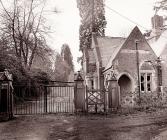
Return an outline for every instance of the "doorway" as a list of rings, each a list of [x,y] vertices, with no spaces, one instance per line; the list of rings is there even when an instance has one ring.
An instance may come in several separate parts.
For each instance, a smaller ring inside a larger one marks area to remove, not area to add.
[[[130,78],[126,75],[125,74],[123,75],[119,78],[118,83],[120,87],[120,92],[121,96],[125,95],[132,91],[132,82]]]

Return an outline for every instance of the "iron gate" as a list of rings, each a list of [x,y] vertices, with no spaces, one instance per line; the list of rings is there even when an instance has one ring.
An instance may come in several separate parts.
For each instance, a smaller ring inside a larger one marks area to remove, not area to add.
[[[89,89],[86,89],[86,100],[87,112],[90,113],[104,113],[106,110],[105,97],[106,99],[105,95],[105,91],[101,90],[91,89],[87,90]]]
[[[15,115],[19,115],[24,114],[24,115],[35,114],[54,113],[73,113],[74,111],[74,84],[73,82],[63,83],[54,82],[54,83],[47,85],[43,85],[36,87],[28,87],[17,85],[14,86],[14,109],[14,113]]]

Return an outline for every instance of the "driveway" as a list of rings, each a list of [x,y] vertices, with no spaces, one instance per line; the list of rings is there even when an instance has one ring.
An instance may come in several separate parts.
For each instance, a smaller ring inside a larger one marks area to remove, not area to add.
[[[139,112],[129,115],[130,114],[121,115],[115,114],[105,116],[99,115],[76,115],[78,116],[70,115],[61,115],[51,114],[45,115],[23,116],[18,116],[13,120],[6,122],[0,122],[0,140],[162,140],[160,139],[167,140],[167,110],[160,110],[158,111],[149,113],[143,112]]]

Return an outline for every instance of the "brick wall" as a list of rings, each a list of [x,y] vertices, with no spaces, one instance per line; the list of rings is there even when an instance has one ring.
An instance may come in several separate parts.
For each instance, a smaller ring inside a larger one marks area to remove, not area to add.
[[[127,106],[135,106],[136,102],[136,95],[138,95],[138,90],[137,92],[138,86],[138,82],[137,67],[136,50],[136,46],[135,40],[139,40],[138,44],[139,60],[139,67],[141,67],[143,63],[149,63],[145,61],[149,61],[153,62],[151,64],[152,68],[150,71],[152,74],[152,87],[151,89],[153,94],[156,93],[158,85],[158,79],[157,70],[155,66],[154,68],[154,64],[157,58],[153,51],[144,38],[139,30],[134,30],[136,31],[132,31],[131,35],[130,35],[113,61],[114,71],[116,75],[118,80],[124,74],[131,80],[132,86],[131,90],[126,93],[128,94],[122,94],[121,96],[121,90],[120,93],[121,105],[126,107]],[[109,74],[110,73],[109,71],[105,74]],[[137,93],[137,94],[131,94],[133,93]]]
[[[120,74],[125,72],[130,74],[129,75],[133,78],[134,85],[137,86],[137,65],[136,52],[135,41],[136,39],[141,40],[138,44],[139,60],[139,66],[143,65],[141,64],[148,60],[151,61],[152,61],[152,65],[154,65],[155,62],[157,58],[153,51],[150,47],[145,40],[140,37],[140,33],[139,33],[134,36],[131,37],[122,48],[116,57],[113,62],[116,72],[117,70],[117,75],[122,75]],[[152,81],[153,87],[152,85],[154,92],[157,88],[157,71],[156,67],[153,66],[153,73],[153,77]],[[134,88],[135,90],[135,87]]]

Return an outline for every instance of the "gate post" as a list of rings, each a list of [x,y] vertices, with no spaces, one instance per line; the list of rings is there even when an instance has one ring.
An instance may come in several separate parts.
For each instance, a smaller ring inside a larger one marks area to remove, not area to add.
[[[13,89],[12,82],[13,78],[12,80],[12,75],[9,73],[7,69],[6,68],[4,72],[0,72],[0,122],[1,120],[12,119],[13,117],[13,95],[12,91]]]
[[[108,81],[108,108],[109,110],[107,111],[111,112],[113,109],[117,109],[119,106],[119,92],[117,80],[114,74],[113,74]]]
[[[80,71],[78,71],[77,75],[74,81],[75,81],[75,87],[74,94],[74,98],[75,112],[84,112],[85,110],[85,92],[84,81],[80,73]]]

